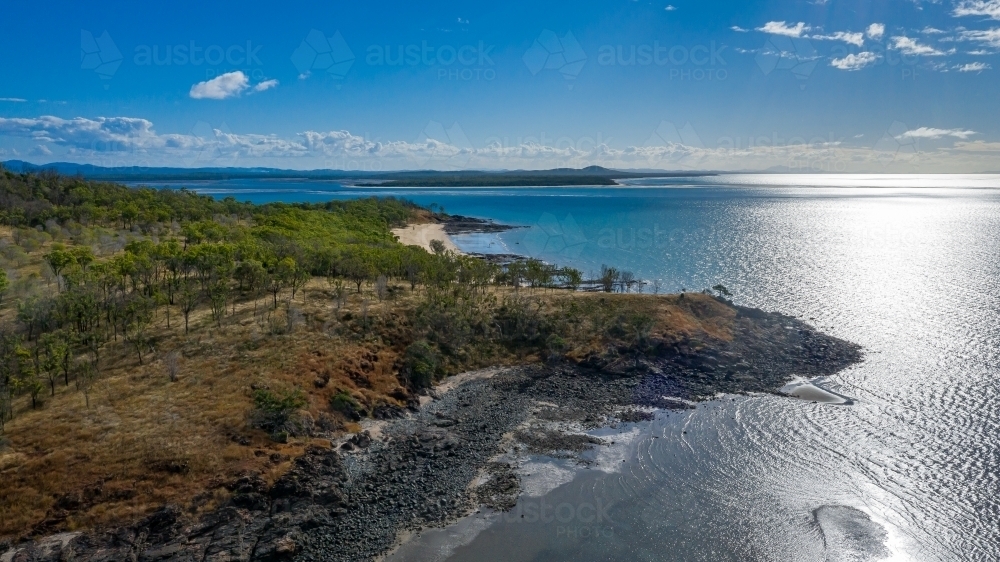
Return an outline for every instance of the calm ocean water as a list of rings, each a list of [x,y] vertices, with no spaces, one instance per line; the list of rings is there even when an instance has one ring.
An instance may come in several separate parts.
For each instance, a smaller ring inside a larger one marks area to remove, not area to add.
[[[456,241],[466,251],[509,251],[595,272],[602,263],[634,271],[641,280],[660,280],[665,290],[696,289],[724,282],[740,303],[800,316],[830,333],[863,345],[866,361],[820,384],[854,399],[853,405],[841,406],[767,396],[727,397],[682,414],[659,414],[654,422],[605,430],[617,444],[600,452],[597,464],[586,471],[560,460],[535,458],[521,468],[526,491],[513,515],[470,518],[446,530],[427,533],[394,557],[407,560],[1000,560],[1000,180],[1000,176],[727,176],[694,180],[645,180],[614,188],[355,189],[313,182],[221,182],[184,184],[203,193],[257,201],[315,201],[380,194],[443,205],[447,212],[493,219],[526,227],[496,236],[465,236]]]

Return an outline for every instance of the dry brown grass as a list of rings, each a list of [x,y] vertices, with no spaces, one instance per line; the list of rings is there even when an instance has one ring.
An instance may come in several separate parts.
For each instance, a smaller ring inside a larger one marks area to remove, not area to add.
[[[723,342],[732,340],[735,315],[735,310],[711,297],[700,293],[689,293],[682,295],[665,295],[656,297],[636,294],[576,293],[558,292],[550,296],[546,295],[543,309],[550,313],[561,307],[565,309],[570,303],[575,303],[586,311],[578,316],[577,323],[566,326],[566,337],[570,343],[565,355],[572,360],[581,361],[592,355],[601,355],[610,346],[626,345],[630,344],[628,335],[608,336],[607,327],[616,323],[612,318],[624,319],[623,323],[627,325],[630,317],[647,316],[651,321],[646,340],[669,345],[681,342],[703,342],[718,341]]]
[[[109,344],[102,361],[102,372],[90,394],[90,406],[76,387],[58,385],[56,394],[35,411],[24,397],[17,402],[15,419],[6,426],[11,447],[0,455],[0,536],[107,525],[136,518],[165,503],[176,503],[195,511],[212,507],[227,495],[222,485],[247,472],[258,472],[268,480],[276,479],[312,440],[303,438],[281,445],[248,425],[251,388],[300,387],[308,392],[308,410],[316,420],[326,415],[334,425],[347,421],[328,410],[329,398],[338,391],[347,391],[368,406],[380,401],[400,403],[389,395],[400,390],[395,374],[396,351],[378,341],[330,336],[331,331],[347,328],[337,319],[323,290],[325,283],[316,280],[309,285],[305,301],[300,294],[291,305],[301,310],[305,322],[292,333],[272,335],[266,319],[271,302],[260,299],[255,318],[253,302],[239,303],[235,314],[226,317],[222,330],[215,326],[207,309],[191,315],[191,334],[184,336],[182,316],[175,310],[171,313],[171,329],[166,329],[166,315],[159,311],[154,335],[157,351],[139,365],[135,353],[121,342]],[[181,350],[178,382],[170,382],[163,359],[170,350]],[[284,306],[281,302],[269,319],[276,325],[285,325]],[[343,311],[359,315],[361,298],[354,294]],[[368,305],[373,321],[389,311],[378,305]]]
[[[300,388],[307,392],[309,413],[328,428],[357,429],[329,407],[330,397],[344,391],[369,408],[381,402],[399,405],[405,395],[398,379],[399,360],[410,335],[405,314],[420,296],[402,289],[392,304],[380,304],[368,295],[351,294],[344,310],[335,311],[325,281],[314,279],[291,304],[303,315],[301,325],[291,333],[281,333],[286,326],[285,305],[272,312],[270,299],[242,302],[226,316],[222,329],[216,327],[207,308],[192,313],[190,335],[184,335],[183,318],[176,309],[170,311],[171,327],[167,329],[164,308],[159,311],[152,331],[156,349],[140,366],[133,350],[122,343],[110,343],[103,354],[101,375],[91,392],[89,408],[81,391],[63,386],[36,411],[25,397],[18,400],[16,418],[6,426],[11,448],[0,453],[0,537],[113,525],[135,519],[168,502],[183,506],[193,513],[212,508],[227,498],[225,484],[250,471],[272,482],[307,445],[323,441],[302,437],[281,445],[248,425],[252,388]],[[647,314],[655,320],[651,335],[665,341],[696,338],[730,339],[733,310],[704,295],[658,297],[521,290],[550,309],[567,297],[597,307]],[[163,359],[173,350],[181,352],[178,381],[170,382]],[[368,299],[368,316],[379,328],[370,333],[359,327],[363,298]],[[604,345],[597,335],[573,351],[578,358]],[[537,360],[536,356],[495,357],[500,364]],[[500,300],[513,290],[492,288]]]

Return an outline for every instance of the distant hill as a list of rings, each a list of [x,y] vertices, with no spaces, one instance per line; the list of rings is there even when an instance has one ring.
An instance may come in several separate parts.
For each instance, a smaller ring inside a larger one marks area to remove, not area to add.
[[[93,180],[140,182],[167,181],[238,179],[302,179],[355,182],[362,186],[409,187],[488,186],[560,186],[583,185],[616,185],[615,180],[649,177],[690,177],[715,175],[709,172],[689,172],[625,171],[593,166],[580,169],[562,168],[547,170],[515,170],[483,171],[475,170],[453,171],[421,170],[386,172],[375,172],[332,170],[291,170],[259,167],[243,168],[102,167],[93,165],[61,162],[39,165],[18,160],[3,162],[4,167],[13,172],[34,172],[42,170],[53,170],[63,175],[78,176]]]
[[[373,174],[366,172],[348,172],[336,170],[289,170],[259,167],[245,168],[223,167],[191,168],[156,167],[104,167],[87,164],[60,162],[38,165],[18,160],[3,162],[5,169],[17,172],[34,172],[44,170],[53,170],[63,175],[81,176],[87,179],[119,181],[188,180],[271,178],[288,179],[296,178],[319,179],[337,179],[369,177]]]

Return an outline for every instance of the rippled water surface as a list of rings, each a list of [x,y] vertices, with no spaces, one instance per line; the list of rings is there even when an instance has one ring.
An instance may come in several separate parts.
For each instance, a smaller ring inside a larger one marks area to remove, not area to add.
[[[465,237],[457,242],[492,251],[507,250],[594,272],[603,263],[633,270],[642,280],[661,280],[664,290],[697,289],[723,282],[741,303],[800,316],[828,332],[864,346],[865,362],[818,384],[853,401],[848,405],[762,396],[726,398],[684,413],[662,413],[618,443],[625,462],[579,471],[574,479],[521,498],[520,515],[465,522],[465,533],[439,533],[433,548],[413,549],[409,560],[1000,560],[1000,242],[1000,180],[995,176],[818,176],[730,176],[698,180],[642,181],[625,188],[400,190],[391,193],[443,205],[450,212],[492,218],[527,227],[492,237]],[[373,192],[335,187],[300,199],[359,196]],[[523,509],[544,503],[564,509],[547,522]],[[557,465],[540,463],[534,471],[559,470]],[[602,505],[601,522],[588,506]]]

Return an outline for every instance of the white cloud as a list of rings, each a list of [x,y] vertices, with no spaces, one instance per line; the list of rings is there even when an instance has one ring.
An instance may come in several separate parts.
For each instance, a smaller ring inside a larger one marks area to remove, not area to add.
[[[960,33],[959,38],[963,41],[968,41],[977,42],[991,47],[1000,48],[1000,28],[993,28],[986,30],[974,30],[964,31]]]
[[[978,141],[964,142],[955,142],[955,148],[959,150],[970,152],[996,153],[1000,154],[1000,143],[996,142],[988,142],[977,140]]]
[[[545,169],[559,167],[581,167],[595,164],[615,168],[760,170],[797,163],[832,165],[845,171],[986,171],[994,168],[1000,143],[987,144],[970,141],[975,132],[967,130],[922,128],[893,133],[899,144],[913,144],[915,139],[957,139],[956,145],[921,152],[919,157],[884,164],[885,155],[869,147],[849,146],[834,138],[789,140],[785,145],[758,145],[721,140],[708,147],[685,137],[652,145],[617,148],[583,141],[574,145],[550,146],[528,141],[512,146],[489,140],[478,146],[450,138],[431,138],[424,134],[414,141],[373,140],[344,131],[305,131],[287,138],[266,134],[242,134],[215,129],[189,134],[158,134],[149,120],[127,117],[62,119],[48,116],[28,119],[0,119],[0,137],[23,137],[53,150],[53,155],[36,154],[39,160],[63,159],[100,165],[200,166],[269,166],[300,169],[449,169],[458,161],[466,169]]]
[[[672,5],[669,5],[665,7],[666,12],[667,11],[674,11],[678,9],[676,7]]]
[[[40,142],[50,142],[59,145],[87,149],[98,149],[102,147],[142,144],[157,137],[152,130],[152,123],[145,119],[122,117],[88,119],[84,118],[64,119],[52,116],[44,116],[36,118],[0,118],[0,135],[27,137]]]
[[[971,16],[986,16],[996,20],[1000,20],[1000,0],[960,0],[957,4],[953,12],[954,17]]]
[[[932,56],[944,56],[946,53],[930,46],[918,43],[916,40],[903,36],[896,36],[892,38],[892,48],[900,51],[907,55]]]
[[[785,21],[772,21],[765,24],[764,26],[756,29],[759,31],[771,34],[798,38],[802,36],[804,32],[812,30],[812,28],[804,24],[804,22],[799,22],[793,26],[788,26]]]
[[[191,87],[189,95],[194,99],[208,99],[221,100],[237,96],[249,87],[249,78],[241,71],[235,71],[223,74],[215,78],[196,84]]]
[[[262,92],[275,87],[279,86],[279,81],[275,79],[267,80],[259,83],[253,87],[253,92]]]
[[[53,155],[51,149],[44,145],[36,145],[32,151],[31,150],[31,155],[44,157]]]
[[[755,30],[775,35],[797,38],[807,38],[817,40],[831,40],[842,41],[859,47],[863,45],[864,41],[864,33],[860,32],[853,32],[839,31],[828,34],[807,35],[807,32],[813,30],[813,27],[806,25],[803,21],[790,26],[784,21],[771,21]],[[747,31],[734,25],[731,29],[735,31]]]
[[[975,62],[954,67],[957,71],[962,72],[980,72],[993,68],[989,64],[981,62]]]
[[[935,128],[922,127],[915,129],[906,131],[896,138],[932,139],[939,139],[945,137],[952,137],[967,140],[970,136],[980,134],[972,130],[954,129],[941,129]]]
[[[942,34],[946,33],[944,31],[930,26],[928,26],[921,30],[921,34],[931,35]]]
[[[885,30],[885,25],[880,23],[872,23],[866,30],[866,35],[870,38],[876,41],[880,40],[884,36]]]
[[[820,40],[836,40],[845,42],[859,47],[863,45],[864,41],[864,34],[860,32],[845,32],[839,31],[829,35],[816,35],[810,36],[811,39]]]
[[[749,31],[748,29],[745,29],[739,26],[733,25],[730,29],[733,31],[741,33],[745,33]]]
[[[831,61],[831,66],[841,70],[852,71],[857,71],[874,64],[878,61],[879,56],[871,52],[862,52],[855,54],[849,54],[844,57],[839,59],[835,58]]]
[[[7,102],[22,103],[27,101],[27,100],[20,98],[4,97],[6,98],[0,98],[0,102]]]

